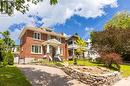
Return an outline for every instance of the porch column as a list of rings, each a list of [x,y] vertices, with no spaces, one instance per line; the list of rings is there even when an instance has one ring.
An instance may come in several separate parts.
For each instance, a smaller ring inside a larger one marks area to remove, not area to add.
[[[50,48],[48,43],[47,46],[47,52],[45,53],[49,54],[50,52]]]
[[[60,46],[58,46],[57,50],[57,54],[60,55]]]
[[[73,49],[73,56],[75,56],[74,47]]]

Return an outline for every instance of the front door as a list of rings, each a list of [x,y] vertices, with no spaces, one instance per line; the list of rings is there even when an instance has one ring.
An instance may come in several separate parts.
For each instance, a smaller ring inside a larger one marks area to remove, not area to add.
[[[50,56],[53,58],[55,56],[56,52],[56,48],[52,46],[50,48]]]
[[[56,48],[54,47],[52,47],[52,57],[53,59],[56,54]]]

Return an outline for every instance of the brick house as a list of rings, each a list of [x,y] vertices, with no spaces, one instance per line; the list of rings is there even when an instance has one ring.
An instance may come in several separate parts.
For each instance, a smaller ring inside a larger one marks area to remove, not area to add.
[[[25,28],[24,28],[19,37],[20,41],[20,58],[24,58],[26,62],[27,62],[33,59],[46,58],[50,58],[48,59],[53,60],[56,56],[59,60],[63,59],[67,59],[68,55],[68,49],[66,41],[66,37],[63,34],[54,32],[54,31],[48,28],[37,28],[31,27],[27,27]]]

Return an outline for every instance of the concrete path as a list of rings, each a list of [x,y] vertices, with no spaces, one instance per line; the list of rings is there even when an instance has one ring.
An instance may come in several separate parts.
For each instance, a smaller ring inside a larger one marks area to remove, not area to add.
[[[117,82],[114,86],[130,86],[130,76],[129,78],[125,78]]]
[[[26,76],[30,81],[31,82],[33,86],[88,86],[74,79],[72,79],[65,73],[60,69],[52,67],[45,66],[33,65],[17,65]]]

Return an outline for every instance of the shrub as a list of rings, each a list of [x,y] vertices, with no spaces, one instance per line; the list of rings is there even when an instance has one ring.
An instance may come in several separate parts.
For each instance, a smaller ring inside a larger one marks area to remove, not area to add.
[[[8,65],[13,65],[14,63],[14,56],[12,52],[10,51],[6,52],[8,53],[3,53],[4,55],[4,64],[6,65],[10,64]]]
[[[73,57],[74,63],[72,64],[77,65],[77,57]]]
[[[97,61],[94,63],[101,64],[102,64],[102,59],[99,57],[95,59]]]
[[[3,60],[2,63],[3,61],[3,66],[9,65],[8,64],[8,60],[7,55],[5,51],[2,51],[2,56]]]
[[[1,63],[0,61],[0,68],[4,66],[2,61]]]
[[[59,62],[54,64],[57,66],[62,67],[65,66]]]
[[[7,55],[8,60],[8,64],[11,65],[15,64],[14,63],[14,57],[13,52],[12,54],[10,50]]]
[[[113,66],[113,64],[115,68],[116,66],[116,69],[120,70],[120,65],[122,62],[121,55],[120,55],[116,53],[102,53],[101,55],[101,59],[102,61],[105,65],[106,66],[110,68],[114,67]]]

